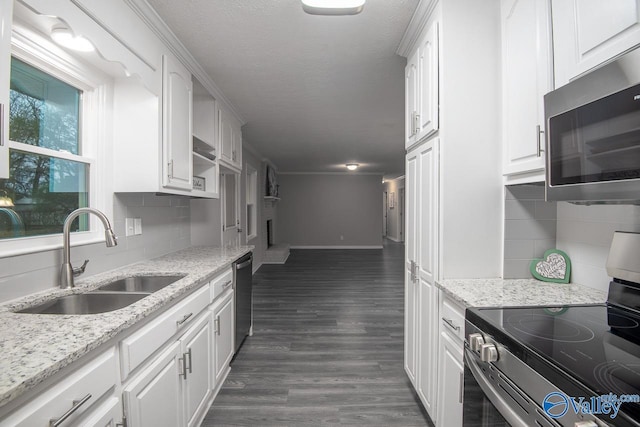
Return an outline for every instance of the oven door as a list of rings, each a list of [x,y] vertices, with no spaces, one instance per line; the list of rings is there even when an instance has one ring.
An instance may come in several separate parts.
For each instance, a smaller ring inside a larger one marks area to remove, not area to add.
[[[464,364],[464,382],[463,427],[496,427],[513,426],[508,423],[491,400],[497,400],[498,394],[487,381],[483,373],[476,373],[480,378],[480,382],[475,378],[474,373],[477,369],[473,369],[478,365],[474,361],[475,356],[465,345]],[[484,388],[479,384],[482,383],[486,386]],[[487,387],[487,392],[483,391]]]

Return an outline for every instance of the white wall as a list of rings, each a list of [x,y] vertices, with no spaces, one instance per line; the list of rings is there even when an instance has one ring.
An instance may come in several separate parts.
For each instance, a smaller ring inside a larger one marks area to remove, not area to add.
[[[79,267],[86,258],[90,261],[83,276],[89,276],[143,260],[152,258],[190,246],[190,207],[188,198],[176,196],[159,196],[147,193],[127,193],[114,195],[114,213],[111,222],[118,239],[117,247],[107,248],[104,243],[72,247],[71,252],[72,265]],[[58,286],[62,257],[61,249],[31,254],[0,258],[0,302]],[[125,217],[142,218],[143,235],[125,237]],[[83,275],[75,279],[80,283]]]
[[[382,247],[382,175],[332,174],[280,174],[278,177],[281,199],[278,203],[277,234],[279,243],[290,243],[292,248],[299,247]]]
[[[623,231],[640,232],[640,206],[606,205],[581,206],[564,202],[557,202],[557,233],[556,246],[568,254],[572,263],[572,282],[580,283],[590,287],[607,291],[610,279],[606,272],[606,262],[614,231]]]

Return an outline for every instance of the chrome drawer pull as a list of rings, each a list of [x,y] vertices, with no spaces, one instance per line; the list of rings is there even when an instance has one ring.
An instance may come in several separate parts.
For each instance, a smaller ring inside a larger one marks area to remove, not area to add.
[[[51,419],[49,425],[51,427],[59,427],[64,422],[75,412],[85,403],[93,396],[90,394],[88,394],[79,400],[73,400],[72,402],[73,406],[64,414],[59,418],[55,419]]]
[[[180,320],[176,321],[177,325],[179,326],[181,325],[189,319],[193,314],[194,313],[190,313],[186,315]]]
[[[183,357],[180,357],[179,360],[181,362],[182,366],[182,373],[179,372],[179,376],[182,376],[185,381],[187,378],[187,374],[186,357],[186,353],[183,353]]]
[[[458,331],[460,330],[460,326],[456,326],[451,320],[444,317],[442,317],[442,320],[451,328],[456,331]]]
[[[188,371],[191,375],[192,371],[192,350],[190,347],[187,353],[185,353],[185,356],[188,356]]]
[[[232,286],[232,282],[231,280],[227,282],[222,286],[223,289],[227,289],[231,284]]]

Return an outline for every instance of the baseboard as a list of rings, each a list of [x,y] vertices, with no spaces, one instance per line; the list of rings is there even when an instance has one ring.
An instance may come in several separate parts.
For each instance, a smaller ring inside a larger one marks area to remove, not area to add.
[[[262,264],[262,262],[258,264],[253,264],[252,269],[252,274],[255,274]]]
[[[291,246],[290,249],[381,249],[384,247],[381,245],[376,245],[368,246],[362,245],[364,246]]]

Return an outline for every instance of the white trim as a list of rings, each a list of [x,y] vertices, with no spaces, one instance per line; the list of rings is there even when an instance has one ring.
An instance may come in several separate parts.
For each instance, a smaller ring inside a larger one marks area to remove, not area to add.
[[[384,176],[384,174],[380,172],[284,172],[278,171],[278,174],[283,175],[356,175],[371,176],[375,175],[376,176]]]
[[[324,245],[320,246],[290,246],[290,249],[383,249],[383,245],[377,245],[347,246],[343,246]]]
[[[184,45],[171,30],[154,9],[150,6],[146,0],[123,0],[145,23],[163,43],[187,68],[218,102],[221,102],[243,125],[247,122],[238,111]]]
[[[400,42],[396,50],[396,54],[407,58],[413,50],[427,22],[429,17],[438,3],[438,0],[421,0],[416,8]]]

